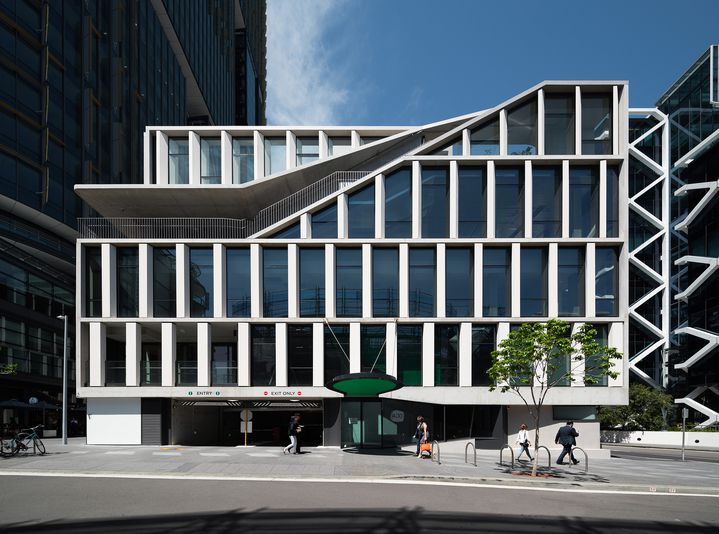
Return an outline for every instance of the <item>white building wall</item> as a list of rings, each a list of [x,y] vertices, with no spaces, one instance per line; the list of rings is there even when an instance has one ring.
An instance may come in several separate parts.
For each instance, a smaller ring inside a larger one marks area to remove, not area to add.
[[[100,444],[129,445],[141,445],[141,398],[98,398],[88,397],[87,402],[87,444],[92,445]]]

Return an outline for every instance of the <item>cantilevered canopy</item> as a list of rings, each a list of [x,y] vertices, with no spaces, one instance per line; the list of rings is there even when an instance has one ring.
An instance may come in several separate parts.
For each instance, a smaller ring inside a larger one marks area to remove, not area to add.
[[[374,397],[387,392],[396,390],[404,386],[396,378],[386,374],[377,372],[360,372],[340,375],[329,381],[326,385],[327,388],[343,394],[348,397]]]

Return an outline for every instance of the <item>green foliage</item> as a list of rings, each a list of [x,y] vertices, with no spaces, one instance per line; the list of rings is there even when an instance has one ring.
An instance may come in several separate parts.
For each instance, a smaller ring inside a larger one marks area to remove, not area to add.
[[[668,415],[672,413],[675,407],[671,396],[657,389],[640,384],[632,384],[629,388],[629,402],[627,406],[600,407],[598,413],[602,429],[634,431],[638,430],[653,431],[666,430]]]
[[[12,363],[8,364],[4,364],[2,368],[0,368],[0,375],[13,375],[17,374],[18,369],[18,365],[15,363]]]

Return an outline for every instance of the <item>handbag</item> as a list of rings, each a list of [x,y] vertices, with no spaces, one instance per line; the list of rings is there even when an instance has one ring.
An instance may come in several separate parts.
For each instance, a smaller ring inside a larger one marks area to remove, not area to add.
[[[420,444],[420,452],[432,452],[432,447],[430,443],[424,443]]]

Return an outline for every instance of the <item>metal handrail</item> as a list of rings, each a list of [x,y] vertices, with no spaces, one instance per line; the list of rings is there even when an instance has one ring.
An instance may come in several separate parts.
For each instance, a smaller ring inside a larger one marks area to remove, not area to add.
[[[571,449],[570,454],[570,461],[573,457],[573,454],[575,450],[579,450],[583,453],[585,461],[585,466],[584,471],[587,472],[588,470],[588,456],[585,450],[579,447],[576,446]],[[570,467],[574,465],[573,462],[570,462]]]
[[[473,465],[476,467],[477,465],[477,456],[476,449],[475,445],[471,442],[468,442],[465,447],[465,463],[468,463],[467,453],[468,449],[471,445],[473,451],[474,459]]]
[[[500,450],[500,459],[499,461],[500,465],[504,465],[503,462],[503,453],[504,449],[509,449],[511,456],[511,467],[514,467],[514,453],[512,448],[509,444],[505,444]]]
[[[436,450],[436,462],[440,465],[441,465],[440,456],[440,449],[438,441],[434,440],[431,444],[432,449],[431,452],[431,461],[435,462],[435,450]],[[436,449],[435,449],[435,445],[436,445]]]
[[[536,455],[538,456],[540,448],[541,449],[543,449],[547,451],[548,459],[548,467],[552,468],[551,467],[551,453],[549,449],[545,446],[538,446],[535,451]]]

